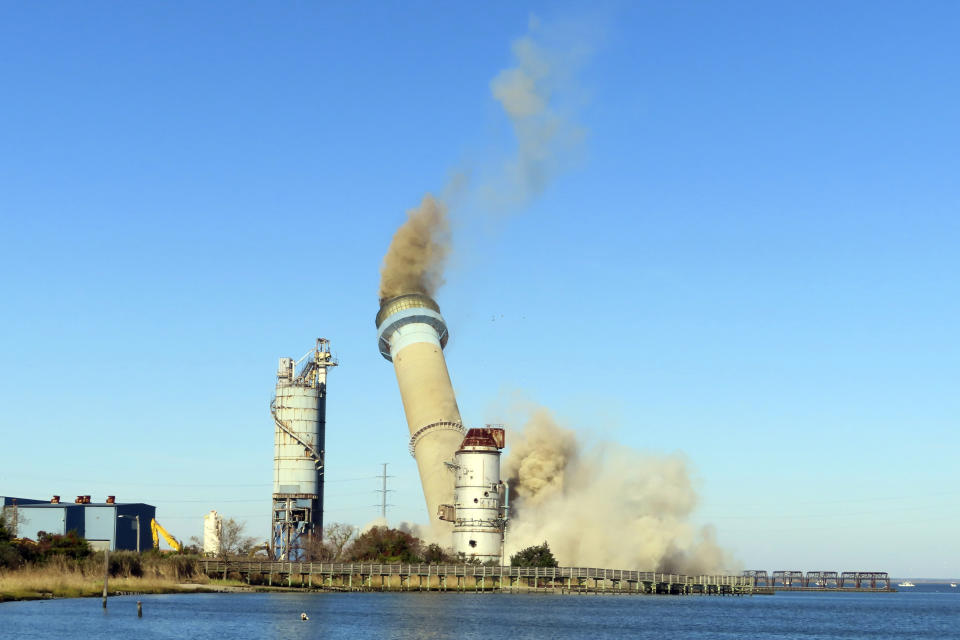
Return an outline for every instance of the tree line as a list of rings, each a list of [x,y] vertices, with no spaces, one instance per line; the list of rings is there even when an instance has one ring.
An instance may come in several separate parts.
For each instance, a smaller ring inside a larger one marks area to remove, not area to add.
[[[73,531],[63,535],[40,532],[37,540],[18,539],[14,538],[13,532],[8,528],[2,516],[0,516],[0,568],[13,569],[18,568],[27,563],[42,563],[53,557],[61,557],[76,560],[81,560],[91,555],[92,551],[88,542]]]
[[[435,543],[428,543],[409,531],[381,526],[374,526],[362,532],[347,524],[335,523],[325,527],[323,538],[304,551],[308,560],[324,562],[348,562],[454,564],[464,563],[481,564],[478,560],[465,557]],[[510,559],[511,566],[537,567],[557,567],[558,563],[546,542],[525,548],[512,555]]]
[[[333,562],[408,563],[451,564],[465,563],[480,564],[476,559],[467,558],[435,543],[429,543],[407,530],[377,525],[363,531],[344,523],[334,523],[325,527],[322,538],[311,541],[300,550],[306,561]],[[0,568],[15,569],[29,563],[39,564],[53,557],[82,561],[93,553],[88,541],[71,531],[65,534],[40,533],[37,541],[16,539],[0,517]],[[265,557],[267,553],[266,545],[257,543],[255,538],[244,535],[244,525],[232,519],[224,520],[221,533],[219,557]],[[509,563],[513,566],[553,567],[559,566],[547,542],[520,550],[511,556]],[[185,546],[183,552],[189,555],[200,555],[203,542],[194,536],[191,545]]]

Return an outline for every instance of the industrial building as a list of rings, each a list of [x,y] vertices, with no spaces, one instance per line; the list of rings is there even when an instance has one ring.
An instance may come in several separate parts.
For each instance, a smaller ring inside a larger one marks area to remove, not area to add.
[[[94,550],[145,550],[152,547],[151,522],[155,519],[156,506],[141,503],[118,503],[113,496],[108,496],[105,502],[97,503],[91,502],[90,496],[79,496],[72,502],[61,502],[59,496],[44,500],[0,496],[0,503],[5,521],[16,537],[37,540],[41,532],[63,535],[71,531],[86,539]]]

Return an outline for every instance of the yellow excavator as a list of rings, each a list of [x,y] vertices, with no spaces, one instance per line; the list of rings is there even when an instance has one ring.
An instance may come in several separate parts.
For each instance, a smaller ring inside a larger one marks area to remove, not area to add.
[[[158,534],[162,535],[166,542],[174,551],[178,552],[182,551],[183,547],[182,543],[175,538],[154,519],[151,519],[151,523],[150,523],[152,535],[153,547],[155,549],[159,549],[159,538]]]

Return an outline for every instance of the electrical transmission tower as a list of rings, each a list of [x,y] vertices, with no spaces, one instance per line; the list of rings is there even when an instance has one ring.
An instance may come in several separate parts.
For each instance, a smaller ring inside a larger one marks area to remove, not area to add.
[[[387,494],[394,491],[387,489],[387,479],[395,476],[387,476],[387,467],[388,463],[382,463],[383,470],[381,475],[382,483],[382,488],[374,491],[381,493],[381,503],[378,505],[381,510],[381,517],[384,521],[386,525],[386,510],[388,506],[394,506],[387,503]]]

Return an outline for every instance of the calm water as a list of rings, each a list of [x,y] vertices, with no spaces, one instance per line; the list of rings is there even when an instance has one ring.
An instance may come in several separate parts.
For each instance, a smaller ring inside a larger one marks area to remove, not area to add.
[[[110,599],[109,611],[104,615],[98,598],[0,604],[0,638],[89,639],[99,638],[280,639],[431,639],[486,640],[590,638],[752,638],[811,639],[960,638],[960,589],[924,587],[894,594],[787,594],[747,597],[592,596],[406,593],[307,594],[273,593],[122,596]],[[144,619],[136,618],[136,599],[143,601]],[[311,621],[300,622],[300,611],[307,612]]]

